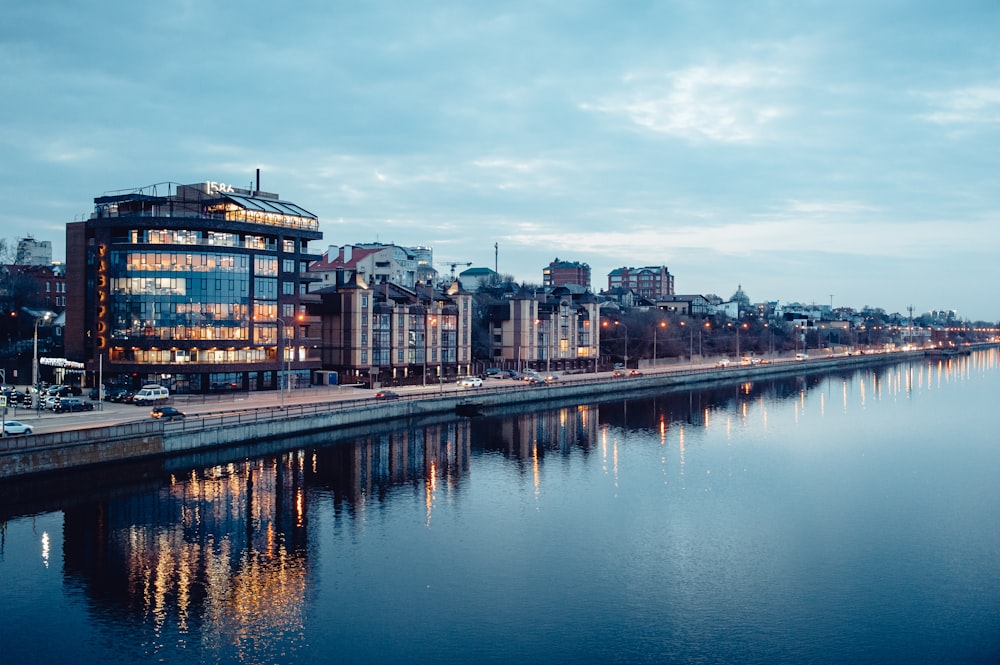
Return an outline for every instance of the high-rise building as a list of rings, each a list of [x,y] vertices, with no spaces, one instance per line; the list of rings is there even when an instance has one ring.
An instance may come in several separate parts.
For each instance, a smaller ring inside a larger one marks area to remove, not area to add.
[[[15,265],[28,266],[50,266],[52,263],[52,245],[50,241],[38,241],[28,235],[27,237],[18,239],[14,263]]]
[[[281,200],[278,195],[210,182],[191,185],[163,184],[97,197],[91,219],[66,225],[67,281],[72,285],[67,296],[65,343],[67,359],[84,362],[90,383],[102,375],[105,384],[134,388],[146,383],[160,383],[177,392],[274,389],[283,385],[309,384],[312,371],[319,368],[319,320],[309,309],[320,297],[309,294],[308,264],[320,257],[310,252],[308,242],[321,239],[318,217],[296,204]]]

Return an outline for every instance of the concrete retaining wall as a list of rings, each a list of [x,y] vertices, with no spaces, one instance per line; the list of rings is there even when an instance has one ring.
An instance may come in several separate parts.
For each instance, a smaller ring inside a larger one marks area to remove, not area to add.
[[[286,409],[269,408],[192,418],[173,422],[152,421],[4,439],[0,443],[0,479],[31,475],[154,456],[169,456],[262,440],[281,439],[312,432],[319,432],[360,425],[373,425],[434,414],[454,413],[459,404],[470,401],[481,411],[526,404],[598,402],[621,399],[622,395],[690,389],[705,385],[738,383],[892,363],[922,355],[918,353],[842,357],[795,363],[706,369],[602,380],[572,381],[536,387],[504,385],[463,392],[348,405],[320,404]]]

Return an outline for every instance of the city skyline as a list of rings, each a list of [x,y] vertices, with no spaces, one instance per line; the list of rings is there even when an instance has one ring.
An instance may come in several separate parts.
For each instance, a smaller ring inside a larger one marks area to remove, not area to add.
[[[211,180],[247,188],[261,168],[261,187],[318,215],[324,238],[313,248],[375,241],[432,247],[442,274],[452,261],[494,268],[494,244],[498,244],[498,271],[535,284],[554,258],[590,264],[595,291],[606,287],[608,272],[622,266],[665,265],[676,278],[675,292],[730,296],[740,284],[751,299],[878,308],[893,312],[953,309],[964,320],[1000,321],[1000,306],[984,286],[1000,252],[996,145],[1000,121],[1000,61],[995,33],[1000,7],[988,2],[842,4],[676,2],[629,6],[598,2],[577,6],[515,2],[500,8],[449,2],[409,5],[381,1],[350,6],[307,3],[290,12],[261,2],[239,5],[171,3],[148,7],[112,1],[93,8],[43,0],[13,8],[0,31],[3,105],[0,109],[2,236],[52,239],[54,256],[65,256],[65,223],[88,217],[95,196],[165,182],[193,183]]]

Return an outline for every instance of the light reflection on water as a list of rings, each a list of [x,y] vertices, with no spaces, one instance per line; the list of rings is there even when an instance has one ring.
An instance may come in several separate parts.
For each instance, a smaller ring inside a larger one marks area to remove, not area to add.
[[[11,662],[272,662],[818,662],[983,662],[1000,656],[1000,578],[995,562],[1000,536],[994,517],[1000,504],[991,408],[1000,377],[996,350],[965,357],[903,364],[836,375],[719,387],[715,390],[470,420],[377,434],[347,445],[315,446],[165,475],[159,484],[109,489],[100,499],[66,500],[64,511],[9,519],[0,533],[0,635]]]

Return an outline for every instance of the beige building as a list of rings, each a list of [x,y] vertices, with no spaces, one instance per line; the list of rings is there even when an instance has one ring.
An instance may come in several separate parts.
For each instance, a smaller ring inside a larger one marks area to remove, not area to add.
[[[365,383],[373,386],[412,383],[431,384],[469,374],[471,370],[471,335],[472,297],[456,284],[444,291],[421,285],[412,290],[392,283],[369,284],[357,274],[318,292],[322,299],[322,364],[325,371],[337,371],[340,384]]]
[[[523,290],[490,310],[488,323],[490,331],[492,365],[520,370],[530,368],[542,371],[593,370],[598,357],[600,334],[598,305],[592,294],[581,289],[563,287],[537,294]]]

